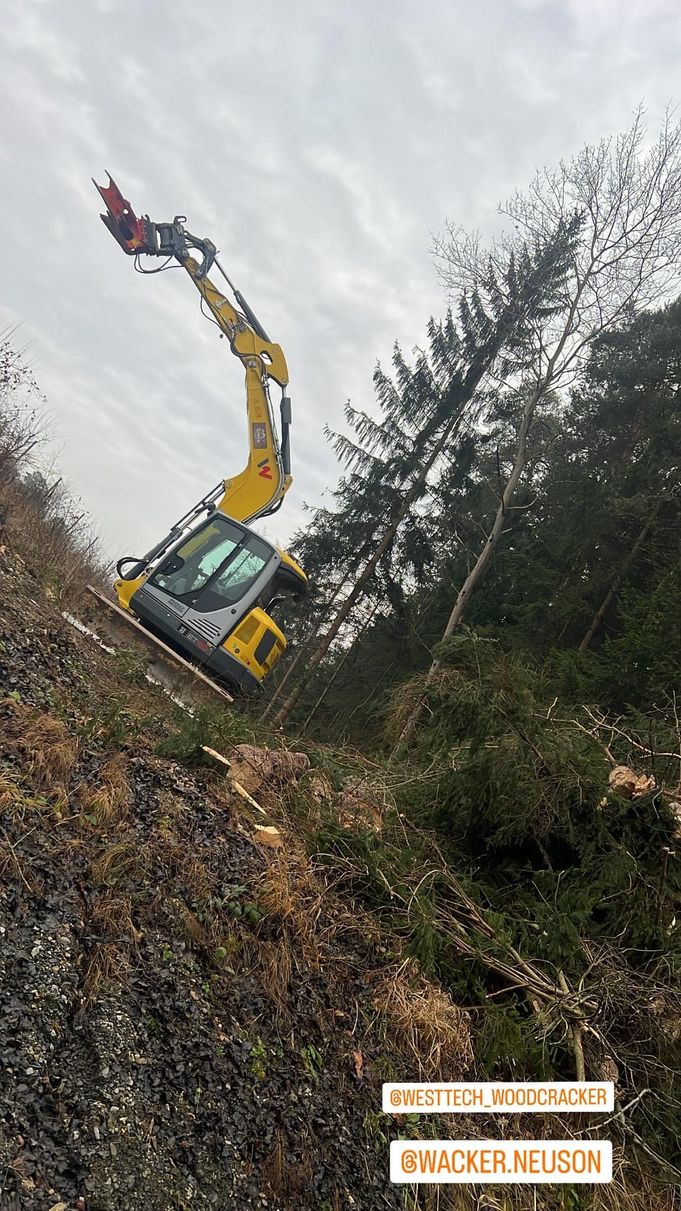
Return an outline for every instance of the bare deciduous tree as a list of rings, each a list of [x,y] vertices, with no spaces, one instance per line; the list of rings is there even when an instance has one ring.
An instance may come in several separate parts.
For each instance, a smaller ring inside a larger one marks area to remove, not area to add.
[[[28,461],[45,436],[44,399],[39,390],[23,352],[14,347],[13,340],[17,329],[10,328],[0,332],[0,487],[16,475],[19,469]]]
[[[531,244],[550,235],[559,222],[577,216],[582,227],[558,306],[535,316],[531,327],[532,355],[521,371],[502,380],[506,400],[516,398],[518,421],[513,462],[487,539],[458,593],[444,631],[445,639],[461,625],[471,598],[488,567],[505,527],[526,465],[530,430],[548,394],[567,389],[580,373],[594,339],[632,317],[639,310],[663,301],[679,283],[681,260],[681,126],[668,111],[655,141],[648,143],[643,109],[639,108],[628,131],[583,149],[570,161],[539,172],[526,192],[519,192],[499,210],[513,225],[513,231],[484,248],[479,237],[450,225],[434,247],[440,277],[450,294],[471,293],[492,264],[500,275],[513,256],[520,241]],[[404,741],[413,733],[420,713],[418,706],[401,734]],[[433,661],[431,678],[439,666]]]

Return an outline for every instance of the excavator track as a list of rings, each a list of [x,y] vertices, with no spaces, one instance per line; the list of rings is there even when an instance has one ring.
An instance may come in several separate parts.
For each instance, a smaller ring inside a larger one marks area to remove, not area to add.
[[[208,703],[229,707],[235,702],[227,690],[216,683],[200,669],[182,656],[149,631],[131,614],[107,597],[91,584],[86,587],[94,605],[94,615],[104,623],[102,628],[114,644],[133,645],[147,657],[149,676],[185,703],[192,705]]]

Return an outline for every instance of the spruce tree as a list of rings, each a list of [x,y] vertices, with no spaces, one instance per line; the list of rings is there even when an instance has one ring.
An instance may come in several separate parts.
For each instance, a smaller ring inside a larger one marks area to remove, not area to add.
[[[367,416],[357,418],[363,443],[339,444],[348,456],[373,469],[375,487],[389,494],[396,485],[393,504],[385,518],[377,544],[308,662],[306,675],[277,712],[276,723],[283,724],[296,704],[310,675],[327,653],[356,604],[364,597],[375,572],[417,504],[426,496],[439,460],[450,452],[464,422],[474,416],[480,390],[493,369],[502,374],[520,371],[531,348],[531,335],[538,316],[555,307],[579,226],[577,219],[561,220],[551,234],[523,247],[508,258],[502,272],[491,259],[475,288],[461,299],[457,325],[450,312],[444,322],[430,321],[428,354],[420,352],[413,368],[408,365],[397,348],[394,357],[394,379],[386,379],[379,370],[375,379],[380,400],[387,414],[386,424],[376,426]],[[408,449],[402,442],[404,431],[414,439]]]

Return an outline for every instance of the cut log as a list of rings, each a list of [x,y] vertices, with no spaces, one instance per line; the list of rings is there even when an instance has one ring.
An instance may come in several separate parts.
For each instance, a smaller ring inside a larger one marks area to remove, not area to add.
[[[235,790],[237,794],[263,815],[267,815],[266,811],[243,787],[239,782],[234,779],[230,778],[229,781],[231,787]]]
[[[250,794],[239,782],[228,773],[228,778],[230,786],[234,789],[237,794],[263,815],[267,814],[265,810]],[[201,747],[202,751],[218,762],[229,772],[231,765],[230,760],[209,746],[203,745]]]

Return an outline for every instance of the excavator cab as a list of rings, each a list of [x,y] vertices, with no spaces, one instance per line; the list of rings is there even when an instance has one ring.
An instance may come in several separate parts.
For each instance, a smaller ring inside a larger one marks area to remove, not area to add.
[[[130,609],[149,630],[184,655],[201,664],[216,681],[249,690],[256,688],[271,670],[287,646],[285,636],[267,611],[290,593],[304,593],[308,579],[291,557],[280,551],[248,527],[217,511],[167,552],[130,597]]]
[[[95,185],[107,208],[102,220],[125,253],[135,257],[136,266],[142,273],[160,273],[173,262],[184,268],[201,297],[201,309],[227,339],[245,374],[249,460],[241,472],[221,481],[170,529],[169,533],[141,558],[126,557],[117,563],[118,578],[114,585],[120,609],[129,613],[150,632],[182,656],[199,665],[216,681],[248,690],[259,686],[284,651],[287,640],[269,613],[285,595],[304,593],[308,580],[297,562],[250,529],[250,523],[278,510],[291,484],[290,449],[291,401],[287,393],[288,369],[282,348],[271,341],[254,312],[222,268],[214,243],[189,233],[182,215],[169,222],[153,222],[146,214],[139,218],[110,176],[108,186]],[[235,300],[226,297],[206,275],[213,266],[222,274]],[[278,435],[269,388],[272,381],[281,389]],[[161,258],[164,263],[154,270],[143,270],[139,257]]]

